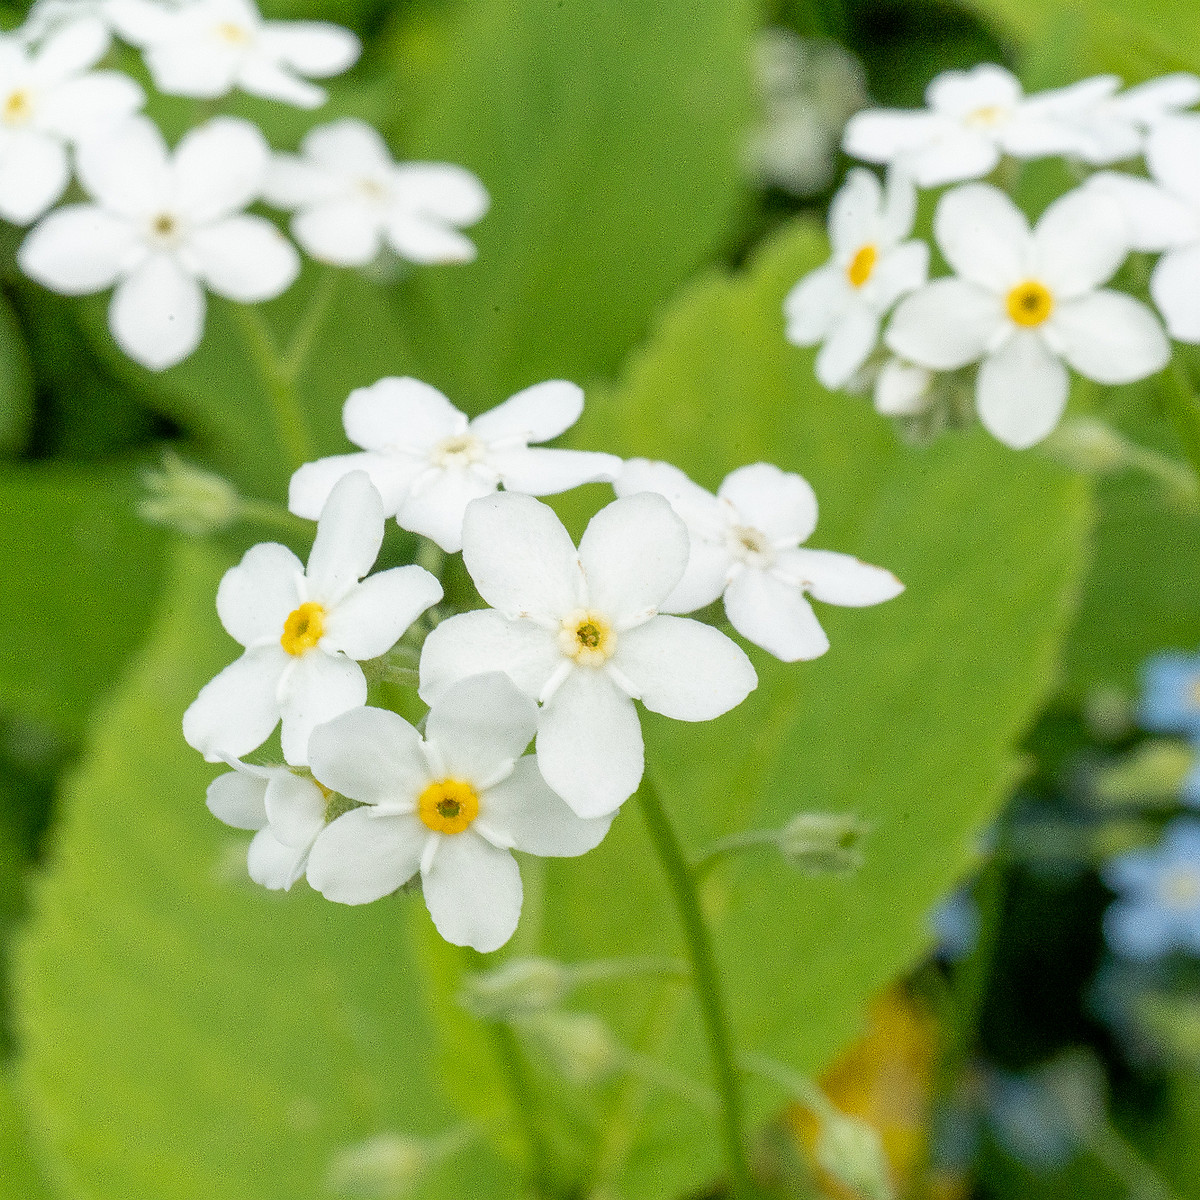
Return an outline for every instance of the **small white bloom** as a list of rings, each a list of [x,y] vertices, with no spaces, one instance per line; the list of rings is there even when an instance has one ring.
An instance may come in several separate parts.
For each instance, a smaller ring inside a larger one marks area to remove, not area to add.
[[[84,145],[79,155],[79,178],[96,203],[68,205],[49,214],[30,232],[17,257],[24,273],[55,291],[77,296],[115,287],[108,321],[115,340],[129,356],[152,370],[162,370],[186,358],[201,342],[205,317],[204,288],[241,303],[257,303],[281,294],[299,274],[299,255],[269,220],[240,211],[259,196],[269,152],[260,131],[247,121],[220,117],[187,133],[172,158],[158,129],[146,118],[134,118],[111,137]]]
[[[393,892],[419,871],[425,900],[437,930],[447,941],[489,953],[507,942],[517,926],[522,900],[521,877],[511,850],[542,856],[576,856],[596,847],[608,831],[612,815],[586,820],[578,818],[542,779],[536,756],[523,754],[535,731],[537,706],[502,674],[490,673],[463,680],[445,691],[427,715],[423,737],[398,714],[374,708],[356,709],[314,730],[310,750],[315,773],[332,789],[364,805],[334,820],[315,844],[308,865],[309,883],[329,899],[348,904],[368,903]]]
[[[938,246],[958,277],[937,280],[904,299],[896,311],[884,340],[894,352],[912,362],[936,370],[954,370],[981,359],[975,397],[981,422],[996,438],[1015,448],[1025,448],[1044,438],[1059,423],[1068,395],[1067,363],[1085,377],[1110,385],[1145,378],[1166,365],[1171,350],[1160,326],[1149,308],[1125,295],[1101,287],[1125,260],[1129,246],[1127,226],[1116,203],[1090,189],[1076,189],[1050,205],[1032,232],[1025,217],[1005,194],[987,184],[971,184],[949,191],[939,203],[934,222]]]
[[[356,62],[362,49],[357,38],[345,28],[321,21],[265,21],[252,0],[197,0],[179,7],[165,6],[152,0],[109,0],[108,16],[123,38],[142,50],[156,87],[166,94],[205,98],[218,98],[237,88],[254,95],[312,109],[325,102],[326,92],[307,80],[338,75]]]
[[[930,391],[935,375],[930,369],[891,356],[883,366],[876,377],[874,385],[874,406],[879,413],[888,416],[913,416],[925,410],[931,402]]]
[[[68,147],[94,137],[130,116],[145,102],[142,90],[133,80],[118,72],[90,70],[108,50],[109,36],[100,23],[85,21],[62,28],[35,50],[27,50],[16,38],[0,38],[0,216],[19,224],[26,224],[45,212],[64,193],[70,178]]]
[[[647,492],[663,495],[687,526],[691,546],[687,568],[680,582],[660,607],[666,612],[692,612],[724,596],[725,612],[736,631],[784,661],[810,660],[824,654],[830,644],[804,594],[841,606],[871,606],[902,593],[904,587],[891,573],[845,554],[800,547],[817,526],[817,500],[809,483],[766,462],[741,467],[727,476],[714,496],[669,463],[637,459],[629,461],[615,488],[620,497]]]
[[[22,24],[12,32],[10,36],[28,46],[34,45],[70,26],[87,22],[96,24],[107,36],[110,26],[107,16],[108,0],[36,0]]]
[[[229,758],[227,764],[234,769],[214,780],[207,789],[207,807],[217,818],[236,828],[257,831],[248,851],[248,872],[254,881],[271,890],[288,890],[304,873],[312,847],[326,826],[327,794],[315,780],[295,773],[287,767],[264,767]]]
[[[903,164],[922,188],[978,178],[993,170],[1004,153],[1024,160],[1060,154],[1079,154],[1089,143],[1074,119],[1117,90],[1121,82],[1114,76],[1097,77],[1060,89],[1026,97],[1016,77],[999,66],[984,64],[967,71],[947,71],[933,80],[926,91],[926,110],[868,110],[850,118],[842,143],[847,154],[868,162]]]
[[[1076,154],[1091,165],[1111,164],[1140,156],[1143,152],[1146,135],[1162,122],[1171,119],[1200,101],[1200,77],[1187,73],[1178,73],[1151,80],[1113,96],[1100,98],[1097,103],[1074,115],[1071,120],[1083,136],[1083,142]]]
[[[528,495],[501,493],[471,502],[463,526],[463,559],[483,599],[493,608],[454,616],[438,625],[425,641],[420,664],[420,695],[432,704],[457,680],[494,669],[507,673],[525,693],[543,703],[538,715],[537,750],[542,776],[579,816],[589,818],[612,812],[635,791],[643,772],[643,742],[634,699],[661,715],[688,721],[711,720],[739,704],[758,683],[746,654],[720,631],[696,621],[658,614],[683,575],[690,549],[686,527],[662,496],[643,494],[616,500],[593,517],[577,549],[553,510]]]
[[[919,240],[905,240],[911,232],[916,212],[915,188],[905,175],[892,171],[885,192],[872,172],[856,167],[836,196],[830,208],[829,229],[832,253],[831,262],[809,274],[791,289],[784,302],[787,340],[803,347],[823,343],[815,367],[818,379],[829,389],[845,386],[877,344],[881,317],[901,296],[921,286],[927,278],[929,246]]]
[[[183,716],[184,738],[210,761],[241,757],[262,744],[282,718],[282,748],[290,764],[305,764],[309,735],[314,726],[365,702],[368,688],[358,661],[386,653],[420,614],[441,599],[442,587],[430,573],[417,566],[398,567],[363,579],[375,561],[383,537],[384,519],[380,497],[364,473],[354,472],[337,485],[322,512],[307,569],[287,547],[273,542],[256,545],[223,577],[217,593],[217,610],[224,627],[246,652],[207,684]]]
[[[342,266],[366,265],[375,259],[385,243],[404,259],[423,264],[467,262],[475,258],[475,245],[458,230],[481,220],[489,206],[489,196],[475,174],[453,164],[415,162],[395,163],[379,132],[363,121],[347,118],[311,130],[302,143],[300,156],[276,154],[264,194],[270,204],[297,213],[290,226],[298,242],[314,259]]]
[[[1184,116],[1156,125],[1149,135],[1144,154],[1154,181],[1107,171],[1093,176],[1088,185],[1110,196],[1120,204],[1128,221],[1134,249],[1149,252],[1165,251],[1151,277],[1150,290],[1172,336],[1181,342],[1200,343],[1200,116]]]
[[[387,378],[352,393],[343,408],[343,422],[348,438],[365,452],[325,458],[302,466],[290,480],[289,507],[296,515],[315,518],[335,482],[350,470],[366,470],[383,497],[385,513],[394,516],[401,527],[428,537],[449,553],[461,549],[464,511],[471,500],[494,493],[502,484],[506,489],[538,496],[558,493],[588,482],[611,481],[620,473],[621,460],[611,454],[533,447],[529,444],[553,439],[575,423],[583,409],[583,393],[576,385],[560,380],[533,385],[471,421],[434,388],[413,378]]]

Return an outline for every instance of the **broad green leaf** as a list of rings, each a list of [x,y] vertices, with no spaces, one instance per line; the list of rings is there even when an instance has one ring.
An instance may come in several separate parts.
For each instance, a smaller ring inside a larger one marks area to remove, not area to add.
[[[416,96],[405,148],[412,157],[461,163],[479,174],[492,196],[492,210],[471,234],[479,246],[478,260],[465,268],[413,272],[403,290],[423,371],[463,405],[487,408],[521,386],[553,376],[582,380],[614,371],[658,307],[685,278],[723,245],[739,203],[741,143],[750,118],[749,41],[758,14],[751,0],[663,0],[655,5],[464,0],[438,71],[423,73],[429,94]]]
[[[0,294],[0,454],[7,455],[22,450],[29,436],[33,415],[33,390],[28,355],[19,323],[6,297]]]
[[[51,1200],[54,1194],[47,1184],[41,1166],[36,1157],[28,1132],[26,1118],[15,1093],[7,1070],[0,1070],[0,1195],[16,1200]]]
[[[436,1072],[423,980],[410,954],[406,926],[421,912],[419,900],[402,896],[359,909],[331,905],[301,884],[289,895],[268,894],[245,879],[246,837],[221,825],[205,810],[204,789],[216,772],[181,741],[180,716],[201,685],[230,659],[232,644],[215,619],[214,590],[227,561],[204,548],[184,547],[177,553],[168,601],[144,656],[97,719],[90,753],[62,796],[65,818],[18,957],[22,1081],[37,1125],[60,1166],[68,1195],[108,1200],[323,1200],[330,1163],[340,1151],[384,1132],[431,1138],[461,1126]],[[504,1168],[478,1139],[442,1165],[413,1196],[515,1196],[513,1167]]]

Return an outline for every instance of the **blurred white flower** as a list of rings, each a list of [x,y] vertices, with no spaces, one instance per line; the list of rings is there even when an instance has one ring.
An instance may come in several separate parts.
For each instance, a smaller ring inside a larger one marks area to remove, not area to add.
[[[1097,103],[1080,111],[1071,119],[1085,140],[1076,155],[1091,165],[1105,165],[1138,157],[1143,153],[1146,136],[1159,124],[1194,106],[1200,99],[1200,77],[1187,73],[1178,73],[1154,79],[1126,90],[1115,96],[1100,98]]]
[[[291,284],[300,269],[296,249],[267,219],[240,211],[259,196],[269,152],[260,131],[247,121],[221,117],[187,133],[171,157],[158,129],[146,118],[134,118],[109,137],[85,144],[78,155],[80,180],[97,203],[68,205],[49,214],[31,231],[18,253],[19,266],[32,278],[55,291],[79,296],[116,286],[108,318],[113,337],[128,355],[152,370],[163,370],[189,356],[201,342],[205,316],[204,288],[245,304],[275,298]]]
[[[109,0],[36,0],[21,25],[11,32],[10,37],[28,46],[32,46],[70,26],[86,23],[94,24],[107,34],[110,28],[107,12]]]
[[[912,416],[924,411],[931,401],[930,391],[935,375],[929,369],[891,356],[879,371],[874,381],[874,406],[879,413],[888,416]]]
[[[39,216],[61,197],[70,179],[68,144],[80,144],[132,115],[144,102],[143,90],[132,80],[119,72],[90,70],[107,52],[110,38],[101,24],[89,21],[68,26],[51,35],[38,49],[28,50],[15,38],[0,38],[0,216],[23,225]]]
[[[916,198],[912,182],[900,172],[892,171],[883,190],[873,172],[855,167],[831,203],[828,230],[833,254],[829,263],[805,276],[785,297],[786,337],[796,345],[809,346],[822,343],[815,366],[818,379],[830,389],[846,386],[877,344],[881,317],[903,295],[921,286],[927,278],[929,247],[920,240],[906,240],[915,220]]]
[[[465,262],[475,258],[475,245],[458,230],[481,220],[489,206],[489,197],[476,175],[454,164],[412,162],[396,164],[378,131],[361,120],[346,118],[311,130],[303,141],[300,155],[276,155],[263,193],[270,204],[297,213],[290,226],[298,242],[314,259],[342,266],[360,266],[373,262],[385,243],[400,256],[421,264]]]
[[[413,378],[387,378],[352,393],[344,406],[343,421],[348,438],[365,452],[325,458],[302,466],[292,478],[289,493],[290,511],[311,519],[319,513],[334,483],[350,470],[366,470],[383,497],[385,514],[394,516],[401,527],[429,537],[449,553],[461,549],[464,510],[470,501],[500,488],[535,495],[555,494],[588,482],[612,481],[621,470],[621,460],[610,454],[530,447],[529,443],[552,440],[576,422],[583,408],[583,390],[565,381],[550,381],[532,386],[471,421],[434,388]]]
[[[290,764],[307,763],[308,737],[314,726],[366,702],[367,686],[357,660],[373,659],[389,650],[419,615],[442,598],[442,587],[430,573],[415,565],[396,568],[363,579],[375,561],[383,538],[384,522],[381,499],[365,474],[356,471],[337,484],[323,510],[306,569],[287,547],[273,542],[256,545],[223,577],[217,595],[217,610],[224,628],[246,649],[244,654],[205,686],[183,717],[184,738],[210,761],[241,757],[261,745],[282,719],[282,752]]]
[[[391,893],[419,872],[425,901],[438,932],[449,942],[489,953],[507,942],[517,926],[522,902],[521,877],[511,850],[542,856],[577,856],[597,846],[609,829],[612,815],[580,820],[546,784],[534,755],[524,755],[537,723],[537,705],[502,674],[490,673],[468,678],[447,689],[427,714],[423,737],[398,714],[374,708],[359,708],[315,729],[311,739],[313,770],[324,783],[363,805],[333,821],[315,844],[308,865],[309,883],[329,899],[348,904],[368,903]]]
[[[841,606],[871,606],[902,593],[903,586],[889,571],[862,563],[850,555],[800,547],[817,526],[817,500],[810,485],[801,477],[764,462],[741,467],[726,477],[715,496],[690,480],[686,474],[668,463],[637,459],[629,461],[614,488],[621,497],[650,491],[664,496],[687,526],[690,539],[689,562],[682,578],[660,607],[665,612],[692,612],[723,596],[727,619],[740,634],[784,661],[810,660],[824,654],[830,644],[804,594]]]
[[[1181,342],[1200,343],[1200,116],[1179,117],[1156,126],[1148,136],[1144,154],[1154,181],[1108,171],[1094,175],[1087,185],[1115,199],[1123,209],[1129,225],[1134,249],[1149,252],[1166,251],[1156,265],[1149,283],[1152,297],[1165,318],[1169,334]]]
[[[344,28],[327,22],[264,20],[252,0],[195,0],[181,6],[159,4],[153,0],[108,0],[107,15],[124,40],[143,49],[145,61],[157,88],[166,94],[215,99],[237,88],[251,94],[310,109],[325,103],[326,91],[307,80],[338,75],[356,63],[362,48],[356,36]]]
[[[554,511],[526,494],[502,493],[471,502],[463,526],[463,559],[483,599],[494,607],[452,617],[439,624],[425,640],[420,665],[420,695],[432,704],[457,680],[488,671],[505,671],[526,694],[542,702],[537,727],[537,757],[544,778],[581,818],[609,814],[634,792],[643,774],[643,741],[634,699],[661,715],[688,721],[711,720],[739,704],[758,683],[747,656],[725,634],[696,621],[658,614],[681,578],[688,561],[688,531],[663,497],[644,493],[614,501],[592,518],[577,550]]]
[[[1125,260],[1129,247],[1127,225],[1116,203],[1090,189],[1078,188],[1052,203],[1032,232],[1025,217],[1006,195],[990,185],[970,184],[950,191],[939,201],[934,230],[940,249],[958,277],[933,281],[901,302],[884,337],[889,348],[911,362],[937,370],[954,370],[981,359],[975,400],[982,423],[996,438],[1015,448],[1025,448],[1044,438],[1057,424],[1067,401],[1069,379],[1064,361],[1087,378],[1110,385],[1144,378],[1166,366],[1170,347],[1157,320],[1144,304],[1102,286]]]
[[[1099,102],[1114,93],[1121,83],[1115,76],[1094,77],[1063,88],[1026,97],[1016,77],[1001,67],[984,63],[967,71],[947,71],[933,80],[926,91],[926,110],[867,110],[850,118],[842,144],[850,156],[869,162],[904,165],[922,188],[978,178],[993,170],[1004,153],[1024,160],[1062,154],[1082,154],[1090,140],[1075,122],[1081,113],[1092,111]]]

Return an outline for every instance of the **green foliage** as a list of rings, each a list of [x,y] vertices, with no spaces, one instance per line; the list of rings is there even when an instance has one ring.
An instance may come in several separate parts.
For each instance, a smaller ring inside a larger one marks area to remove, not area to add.
[[[23,449],[28,438],[33,416],[32,380],[27,353],[19,323],[6,297],[0,294],[0,455],[8,455]]]
[[[29,1140],[25,1116],[20,1106],[7,1071],[0,1070],[0,1195],[13,1200],[52,1200],[53,1194],[47,1185]]]

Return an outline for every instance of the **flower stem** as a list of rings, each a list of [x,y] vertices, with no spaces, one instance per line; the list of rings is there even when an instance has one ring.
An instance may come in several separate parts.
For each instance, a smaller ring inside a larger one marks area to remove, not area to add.
[[[1174,423],[1185,453],[1196,475],[1200,480],[1200,403],[1184,362],[1176,354],[1163,376],[1165,387],[1164,392],[1168,411]]]
[[[540,1198],[553,1196],[550,1150],[539,1122],[534,1091],[525,1066],[515,1032],[509,1024],[497,1022],[489,1025],[499,1061],[511,1095],[512,1107],[526,1143],[529,1161],[529,1182],[531,1195]]]
[[[643,778],[639,791],[643,814],[676,904],[693,973],[694,984],[709,1045],[716,1087],[721,1099],[720,1125],[732,1196],[742,1200],[755,1195],[744,1138],[741,1088],[730,1030],[711,941],[692,872],[666,812],[647,773]]]
[[[339,273],[335,268],[326,266],[314,287],[305,310],[295,329],[281,362],[290,381],[294,382],[306,363],[316,336],[326,316],[338,283]]]

